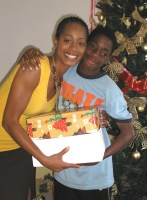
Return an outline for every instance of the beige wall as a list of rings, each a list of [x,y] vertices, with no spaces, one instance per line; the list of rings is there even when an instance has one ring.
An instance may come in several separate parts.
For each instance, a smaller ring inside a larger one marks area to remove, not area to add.
[[[15,62],[19,54],[23,48],[29,45],[33,45],[38,47],[45,53],[49,52],[52,46],[52,33],[56,22],[60,16],[67,14],[76,14],[83,18],[87,22],[88,26],[89,24],[90,4],[91,0],[11,0],[13,1],[7,0],[0,0],[0,81],[1,81],[13,65]]]

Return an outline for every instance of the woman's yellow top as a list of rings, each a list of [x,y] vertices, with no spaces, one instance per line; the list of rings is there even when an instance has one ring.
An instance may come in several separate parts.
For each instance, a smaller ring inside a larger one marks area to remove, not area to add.
[[[40,80],[38,85],[35,89],[29,102],[28,105],[25,110],[21,116],[20,121],[19,121],[23,128],[26,130],[26,118],[31,116],[33,115],[37,115],[46,112],[52,111],[55,107],[56,102],[58,97],[58,93],[49,101],[47,101],[47,91],[48,83],[50,75],[50,65],[49,61],[47,57],[44,57],[44,59],[41,59],[41,69]],[[10,88],[15,75],[17,71],[20,66],[18,65],[14,67],[14,68],[0,86],[0,152],[11,150],[19,148],[19,146],[10,136],[5,130],[2,126],[2,122],[3,114]]]

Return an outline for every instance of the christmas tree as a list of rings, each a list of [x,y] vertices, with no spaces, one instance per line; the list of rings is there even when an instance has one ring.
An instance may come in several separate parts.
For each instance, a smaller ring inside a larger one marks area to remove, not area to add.
[[[95,15],[91,17],[91,24],[93,29],[98,24],[102,24],[103,26],[107,26],[114,30],[117,40],[117,47],[113,53],[113,57],[111,62],[105,69],[109,75],[117,84],[121,88],[128,103],[128,108],[133,116],[133,120],[132,120],[135,132],[135,138],[125,149],[113,156],[115,183],[112,189],[112,195],[111,200],[115,199],[116,200],[147,200],[147,154],[147,105],[147,66],[147,4],[146,0],[98,0],[96,3],[96,8]],[[111,123],[108,129],[109,134],[115,138],[119,133],[119,131],[115,125]]]

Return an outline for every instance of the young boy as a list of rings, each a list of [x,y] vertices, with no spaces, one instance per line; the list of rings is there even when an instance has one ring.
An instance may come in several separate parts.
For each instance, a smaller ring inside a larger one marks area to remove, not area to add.
[[[106,149],[103,161],[94,165],[88,166],[82,166],[78,169],[74,169],[70,168],[58,173],[54,173],[55,181],[55,185],[54,196],[55,200],[61,200],[59,199],[70,200],[106,200],[110,199],[109,188],[113,185],[114,181],[113,174],[112,159],[111,155],[117,152],[127,145],[133,138],[133,128],[131,122],[131,115],[127,109],[127,104],[125,100],[121,91],[108,75],[104,71],[103,73],[102,67],[108,63],[116,42],[115,37],[112,31],[105,27],[99,26],[92,31],[89,37],[87,48],[85,53],[82,59],[79,64],[74,67],[70,68],[64,75],[62,87],[59,100],[59,108],[65,108],[74,107],[75,104],[80,107],[89,106],[93,105],[102,107],[111,117],[115,121],[117,125],[120,130],[120,133],[116,140],[111,144],[110,143],[109,137],[105,128],[102,129],[105,143]]]

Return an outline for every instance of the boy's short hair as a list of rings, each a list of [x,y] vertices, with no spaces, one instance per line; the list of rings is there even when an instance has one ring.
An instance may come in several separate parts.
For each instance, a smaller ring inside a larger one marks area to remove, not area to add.
[[[116,38],[113,30],[106,26],[104,28],[102,25],[98,25],[95,29],[93,29],[88,38],[88,42],[95,37],[97,37],[99,35],[104,35],[109,38],[112,42],[113,46],[112,47],[112,51],[116,48],[117,44]]]

